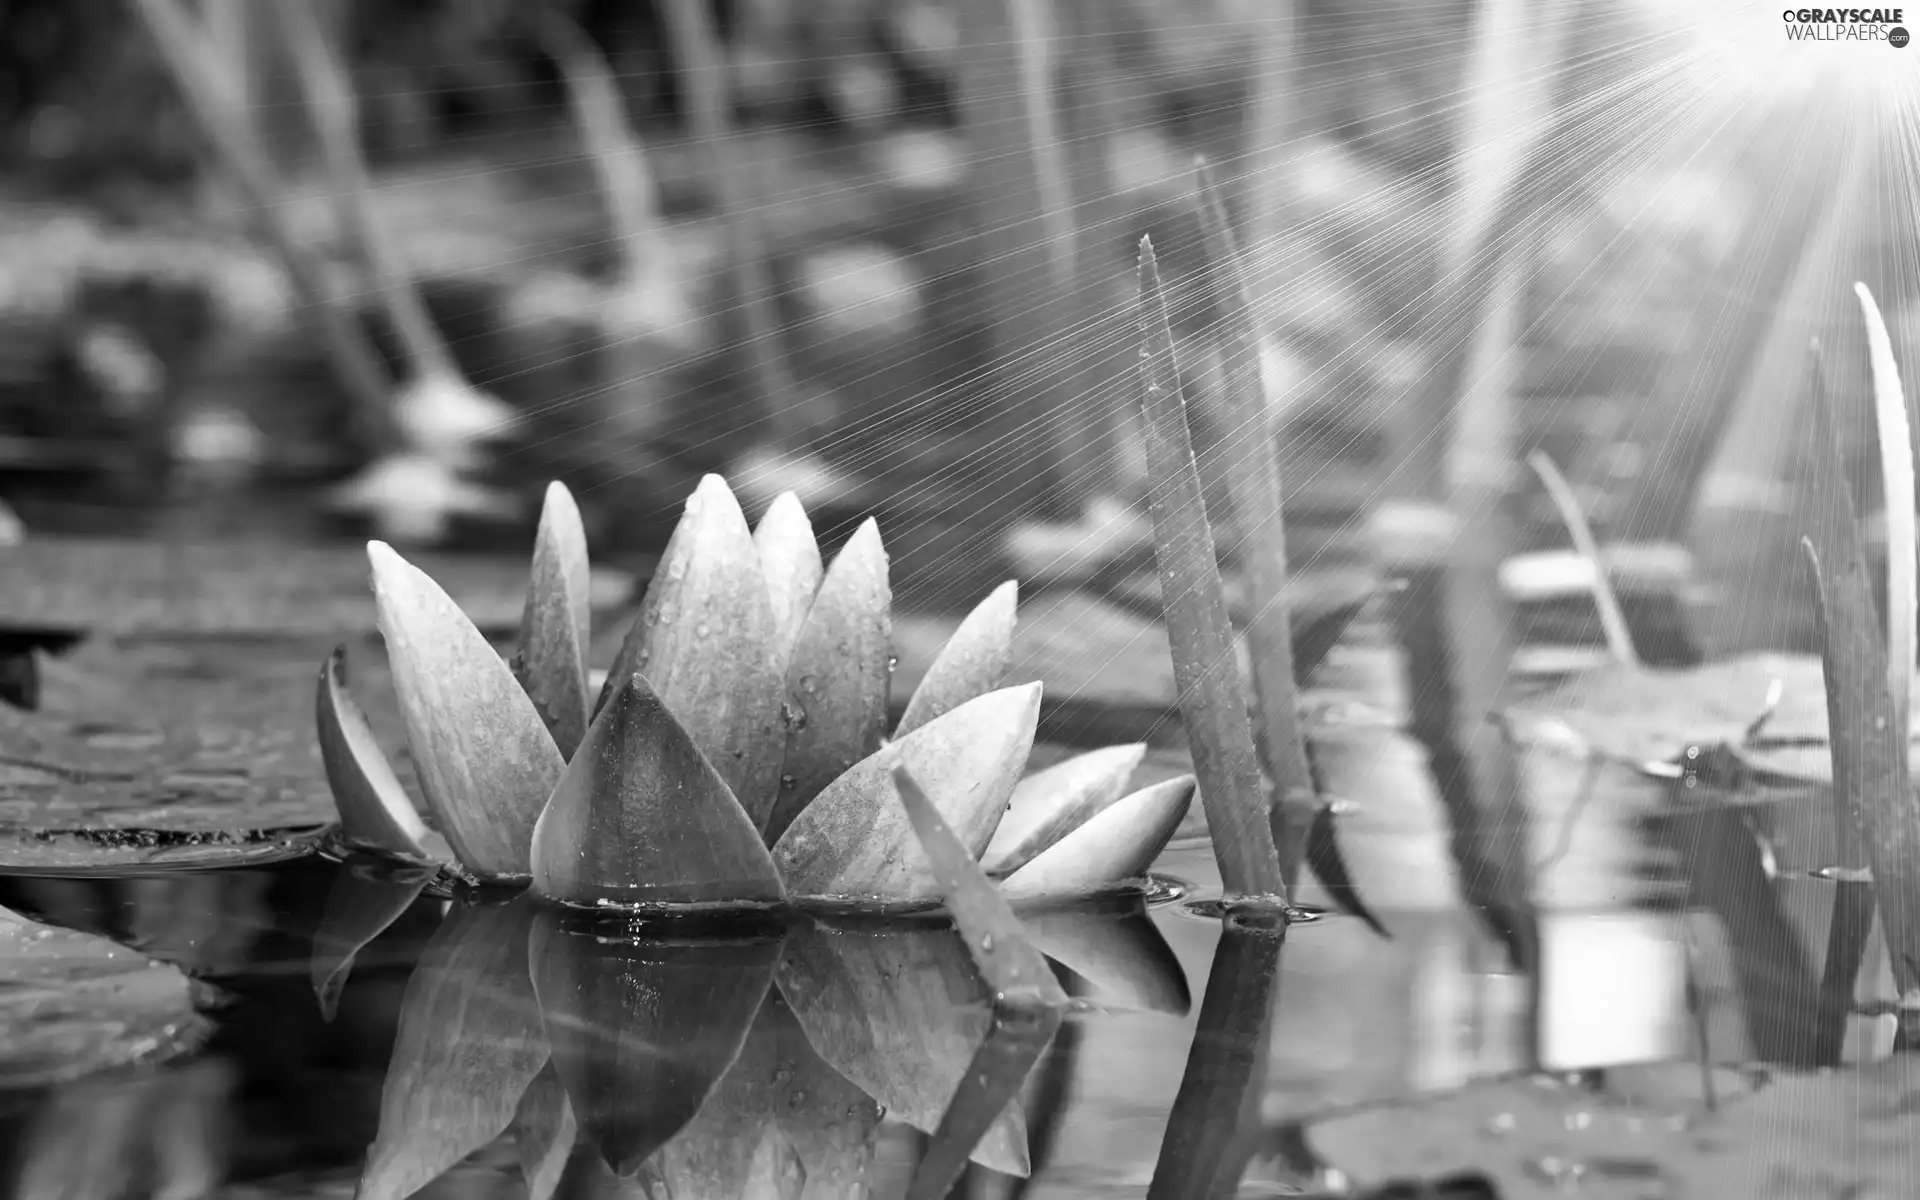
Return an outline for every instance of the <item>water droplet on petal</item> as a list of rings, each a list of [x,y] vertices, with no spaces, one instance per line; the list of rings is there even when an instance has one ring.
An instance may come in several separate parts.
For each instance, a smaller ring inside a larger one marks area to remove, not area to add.
[[[711,632],[711,627],[707,622],[702,622],[696,626],[696,635],[703,638],[709,636]]]

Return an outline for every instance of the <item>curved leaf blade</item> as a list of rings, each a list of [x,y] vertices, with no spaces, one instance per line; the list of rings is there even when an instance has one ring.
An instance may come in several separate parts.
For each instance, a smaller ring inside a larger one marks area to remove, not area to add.
[[[1196,779],[1189,775],[1158,783],[1125,796],[1028,862],[1003,882],[1003,892],[1012,901],[1095,892],[1144,874],[1178,829],[1193,800]]]
[[[342,837],[351,845],[417,859],[428,858],[425,840],[429,833],[376,739],[364,712],[348,691],[345,645],[335,647],[320,670],[316,701],[316,718],[323,768],[340,817]]]
[[[972,610],[938,654],[908,702],[893,736],[897,739],[969,701],[1000,686],[1011,663],[1013,634],[1018,600],[1018,583],[1009,579]]]
[[[407,736],[427,804],[462,865],[486,878],[523,878],[529,873],[528,850],[535,821],[564,768],[563,759],[534,706],[505,662],[439,586],[384,543],[368,543],[379,625],[387,645]]]
[[[891,597],[887,558],[875,521],[865,521],[836,557],[799,632],[787,667],[784,718],[786,740],[778,793],[766,831],[768,841],[777,841],[796,815],[839,775],[879,748],[884,740],[891,670]]]
[[[991,844],[982,860],[982,869],[999,876],[1012,872],[1122,797],[1128,782],[1145,758],[1147,744],[1136,743],[1104,748],[1077,755],[1026,777],[1017,787]]]
[[[1040,684],[1033,683],[978,696],[863,759],[831,784],[801,812],[775,846],[772,855],[793,898],[907,904],[939,901],[940,886],[898,797],[892,774],[894,766],[907,765],[970,855],[977,857],[990,841],[1030,753],[1039,712]]]
[[[753,534],[775,615],[775,646],[783,657],[789,654],[824,578],[825,567],[812,525],[798,496],[790,491],[778,494],[762,517]]]
[[[593,722],[534,830],[531,863],[535,894],[575,906],[615,905],[625,908],[668,908],[779,904],[784,898],[780,878],[757,829],[723,780],[643,675],[635,675]]]
[[[776,793],[782,748],[779,713],[782,678],[775,655],[775,615],[758,551],[736,498],[719,475],[707,475],[695,490],[662,558],[638,619],[617,653],[596,707],[596,715],[631,675],[644,674],[759,827],[763,829]]]
[[[542,717],[563,757],[572,757],[589,721],[585,653],[590,634],[591,578],[584,528],[576,503],[565,485],[555,482],[548,487],[536,538],[529,589],[523,613],[514,671]]]

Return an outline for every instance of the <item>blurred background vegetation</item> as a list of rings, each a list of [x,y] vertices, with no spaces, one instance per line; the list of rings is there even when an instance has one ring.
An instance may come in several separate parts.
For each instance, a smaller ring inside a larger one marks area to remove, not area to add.
[[[1180,299],[1175,319],[1201,452],[1233,432],[1205,427],[1221,358],[1199,257],[1190,163],[1200,153],[1220,166],[1256,255],[1269,401],[1282,418],[1291,519],[1307,554],[1336,549],[1392,470],[1390,412],[1427,364],[1419,326],[1449,239],[1473,6],[1465,0],[724,0],[331,0],[314,8],[347,65],[379,219],[469,382],[517,412],[512,434],[397,497],[369,483],[368,468],[404,450],[367,421],[301,311],[283,248],[257,236],[251,204],[204,138],[130,0],[5,0],[0,28],[0,492],[34,527],[118,527],[186,510],[222,529],[261,519],[367,524],[429,542],[525,536],[538,483],[558,474],[582,494],[600,553],[650,548],[698,472],[724,469],[749,497],[796,485],[826,514],[880,513],[902,574],[997,570],[1010,527],[1136,504],[1141,483],[1128,427],[1132,253],[1150,232]],[[1736,127],[1715,114],[1725,81],[1683,78],[1665,17],[1635,0],[1565,4],[1562,74],[1545,157],[1528,166],[1539,196],[1517,344],[1520,451],[1545,446],[1571,475],[1604,537],[1673,540],[1821,213],[1833,170],[1780,171],[1783,140],[1817,160],[1819,137],[1761,103]],[[396,380],[407,357],[323,154],[271,4],[199,0],[206,47],[240,79],[256,143],[287,183],[280,208]],[[610,210],[555,54],[557,28],[579,33],[610,71],[650,176],[655,228],[637,259]],[[1908,355],[1917,347],[1911,278],[1873,280]],[[1897,258],[1870,240],[1854,249],[1867,261]],[[1541,500],[1537,538],[1559,537]]]

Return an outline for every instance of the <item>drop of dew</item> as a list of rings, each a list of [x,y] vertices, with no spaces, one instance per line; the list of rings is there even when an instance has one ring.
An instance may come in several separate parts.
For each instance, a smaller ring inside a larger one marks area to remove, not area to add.
[[[994,940],[991,934],[982,936],[980,947],[982,953],[991,953],[994,948]]]
[[[704,638],[710,635],[711,631],[710,624],[703,622],[696,626],[696,636]]]
[[[817,684],[813,676],[809,675],[802,675],[799,682],[801,691],[808,695],[813,695],[817,690]]]
[[[780,778],[780,784],[783,789],[790,790],[797,785],[797,780],[795,776],[791,774],[783,774]]]

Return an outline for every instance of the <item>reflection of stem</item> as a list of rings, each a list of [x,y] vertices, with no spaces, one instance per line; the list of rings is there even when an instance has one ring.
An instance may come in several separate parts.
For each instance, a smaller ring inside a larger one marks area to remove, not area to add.
[[[1230,912],[1224,917],[1192,1046],[1148,1193],[1148,1200],[1204,1200],[1223,1191],[1220,1176],[1242,1116],[1265,1080],[1263,1049],[1276,998],[1280,954],[1285,934],[1285,921],[1266,914]]]

